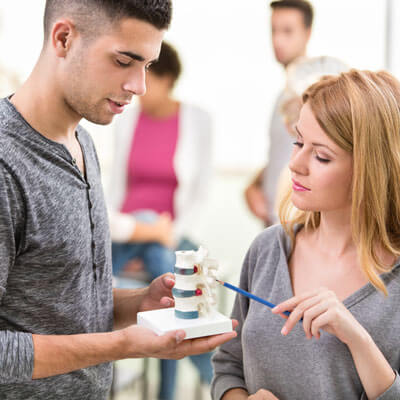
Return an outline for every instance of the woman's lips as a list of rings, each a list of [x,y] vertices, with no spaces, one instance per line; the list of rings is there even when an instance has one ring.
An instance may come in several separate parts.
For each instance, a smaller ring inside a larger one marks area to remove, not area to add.
[[[293,185],[293,189],[297,191],[310,191],[310,189],[301,185],[301,184],[293,179],[292,178]]]

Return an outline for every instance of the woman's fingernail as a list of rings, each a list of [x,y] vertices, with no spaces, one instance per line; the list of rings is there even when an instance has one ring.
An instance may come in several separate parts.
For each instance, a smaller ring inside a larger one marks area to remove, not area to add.
[[[278,308],[278,306],[274,306],[276,307],[272,308],[271,312],[272,310],[272,312],[276,312]]]
[[[283,335],[287,335],[288,331],[288,329],[284,326],[281,331],[282,336]]]

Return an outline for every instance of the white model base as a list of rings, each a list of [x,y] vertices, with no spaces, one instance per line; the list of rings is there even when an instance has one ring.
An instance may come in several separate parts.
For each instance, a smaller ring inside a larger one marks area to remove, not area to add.
[[[194,319],[182,319],[175,317],[174,308],[168,308],[166,309],[162,309],[143,312],[139,312],[137,315],[137,323],[153,331],[158,335],[162,335],[168,332],[180,329],[185,330],[186,334],[185,339],[207,336],[224,333],[232,331],[232,320],[217,311],[206,317],[201,317]]]

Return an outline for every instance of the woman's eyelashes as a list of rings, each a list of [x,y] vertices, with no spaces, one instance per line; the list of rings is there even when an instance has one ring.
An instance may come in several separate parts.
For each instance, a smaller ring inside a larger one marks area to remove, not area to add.
[[[323,163],[327,163],[331,161],[330,159],[325,158],[321,157],[316,154],[315,153],[315,157],[319,162]],[[298,147],[301,148],[305,145],[301,142],[297,141],[292,144]]]
[[[320,157],[317,155],[316,154],[316,158],[319,162],[326,163],[330,162],[331,160],[324,158]]]

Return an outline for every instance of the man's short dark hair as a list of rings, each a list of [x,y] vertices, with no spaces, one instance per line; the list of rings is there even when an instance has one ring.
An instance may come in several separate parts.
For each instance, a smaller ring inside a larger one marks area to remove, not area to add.
[[[270,2],[270,6],[273,10],[280,9],[295,9],[300,11],[303,15],[304,24],[307,29],[312,27],[314,11],[312,5],[306,0],[277,0]]]
[[[160,77],[165,76],[169,76],[173,79],[173,85],[179,77],[181,73],[181,63],[177,51],[169,44],[163,41],[161,48],[159,56],[158,61],[153,64],[149,67],[149,71]]]
[[[69,17],[73,18],[75,23],[80,31],[93,32],[98,31],[107,22],[113,24],[125,18],[135,18],[149,23],[158,29],[167,29],[170,25],[172,13],[172,5],[171,0],[46,0],[44,19],[44,24],[45,40],[48,38],[52,25],[58,17]]]

